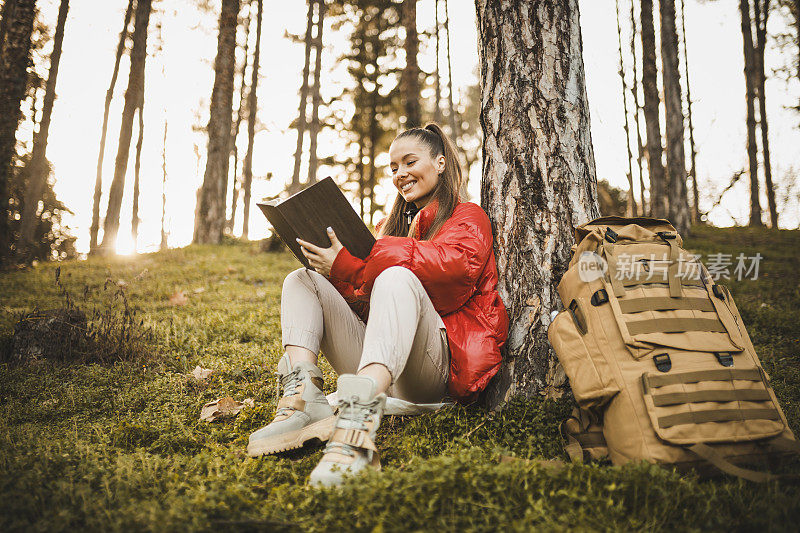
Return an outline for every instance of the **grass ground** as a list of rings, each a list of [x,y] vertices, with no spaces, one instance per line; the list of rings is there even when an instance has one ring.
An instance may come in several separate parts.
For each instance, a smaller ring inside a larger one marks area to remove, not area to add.
[[[276,404],[273,367],[280,354],[279,301],[282,278],[297,265],[288,254],[261,254],[254,243],[214,247],[193,247],[137,257],[62,263],[61,280],[75,295],[84,308],[103,301],[105,280],[125,280],[128,299],[156,335],[150,356],[143,360],[109,365],[43,362],[24,365],[0,364],[0,530],[303,530],[583,530],[796,530],[800,517],[800,487],[785,482],[755,485],[732,479],[702,480],[644,463],[625,466],[570,465],[557,469],[542,461],[502,461],[503,456],[537,459],[563,458],[556,427],[570,409],[568,401],[517,400],[497,414],[475,407],[457,407],[414,418],[387,418],[378,433],[384,472],[356,480],[337,490],[312,490],[304,482],[321,455],[319,445],[277,457],[252,460],[244,454],[248,434],[269,420]],[[800,426],[800,232],[699,228],[686,245],[699,253],[762,254],[758,281],[728,282],[795,433]],[[0,347],[8,347],[18,315],[34,308],[54,308],[64,303],[53,281],[56,264],[41,264],[27,271],[0,274]],[[197,420],[203,403],[224,396],[256,399],[236,419],[208,423]],[[217,372],[202,383],[186,376],[198,364]],[[169,303],[176,291],[183,291],[189,301],[180,307]],[[333,390],[334,376],[326,369],[326,390]],[[797,463],[788,470],[800,473]]]

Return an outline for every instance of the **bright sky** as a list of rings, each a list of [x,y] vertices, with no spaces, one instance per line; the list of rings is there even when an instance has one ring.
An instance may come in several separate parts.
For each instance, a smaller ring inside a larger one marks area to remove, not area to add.
[[[167,148],[167,222],[170,247],[188,244],[192,237],[195,192],[201,183],[205,164],[206,135],[192,130],[207,123],[217,35],[217,14],[202,17],[184,0],[160,0],[152,18],[146,78],[146,122],[141,179],[139,252],[155,250],[160,242],[162,137],[165,118],[169,121]],[[113,57],[127,0],[73,0],[68,18],[47,155],[54,165],[57,196],[76,214],[67,221],[76,237],[78,251],[86,252],[104,96],[111,74]],[[687,32],[701,190],[701,209],[709,208],[734,172],[746,167],[742,49],[737,6],[733,1],[703,3],[687,0]],[[288,127],[296,115],[303,57],[302,45],[290,42],[284,32],[302,34],[305,29],[306,2],[283,3],[278,12],[270,2],[265,2],[259,99],[261,130],[255,138],[253,201],[279,191],[291,174],[296,134]],[[615,13],[613,0],[580,0],[587,87],[598,177],[625,188],[627,167],[618,63]],[[800,145],[800,117],[786,108],[800,101],[800,84],[795,77],[789,84],[773,78],[767,85],[773,171],[779,189],[779,201],[793,173],[800,172],[796,147]],[[473,1],[450,1],[454,91],[473,83],[478,54]],[[129,65],[124,58],[110,115],[104,173],[104,193],[101,208],[104,212],[116,151],[121,109]],[[748,204],[746,179],[742,179],[711,214],[711,221],[719,226],[747,222]],[[323,56],[323,97],[335,95],[343,66],[335,64],[345,42],[327,26],[325,30],[327,47]],[[118,250],[126,254],[134,249],[129,235],[133,165],[133,150],[123,206]],[[418,25],[420,32],[433,27],[433,0],[419,0]],[[250,238],[259,238],[268,233],[266,220],[255,207],[250,218]],[[781,214],[781,226],[795,228],[800,222],[795,189],[792,207]],[[39,1],[45,20],[54,25],[59,1]],[[320,137],[320,156],[328,154],[337,141],[329,131]],[[480,164],[470,172],[470,190],[474,198],[479,197]],[[771,48],[767,55],[767,69],[781,65],[785,60]],[[424,50],[419,63],[424,70],[432,70],[434,55]],[[780,18],[774,15],[769,31],[782,30]],[[386,186],[376,192],[387,197],[394,194]],[[275,177],[271,183],[261,179],[270,171]],[[155,25],[162,25],[160,44]],[[246,134],[239,138],[243,150]]]

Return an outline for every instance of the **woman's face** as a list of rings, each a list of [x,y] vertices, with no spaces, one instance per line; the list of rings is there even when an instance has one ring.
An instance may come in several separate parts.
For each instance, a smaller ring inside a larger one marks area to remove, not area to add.
[[[418,208],[422,208],[428,204],[438,183],[439,177],[445,167],[445,158],[442,154],[432,158],[429,149],[413,137],[403,137],[394,141],[391,145],[389,150],[391,171],[394,185],[407,202],[413,202]]]

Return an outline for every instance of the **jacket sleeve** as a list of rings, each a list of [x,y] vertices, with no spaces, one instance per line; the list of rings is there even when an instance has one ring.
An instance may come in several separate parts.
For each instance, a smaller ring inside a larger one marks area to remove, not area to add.
[[[354,294],[359,297],[368,297],[375,279],[384,270],[392,266],[402,266],[411,270],[421,281],[438,313],[442,315],[450,313],[461,307],[473,294],[478,277],[491,254],[492,234],[488,218],[481,208],[475,204],[461,204],[465,206],[448,219],[434,239],[421,241],[408,237],[397,237],[387,236],[377,240],[370,254],[363,260],[354,257],[344,248],[338,253],[331,270],[331,277],[348,282],[354,287]]]

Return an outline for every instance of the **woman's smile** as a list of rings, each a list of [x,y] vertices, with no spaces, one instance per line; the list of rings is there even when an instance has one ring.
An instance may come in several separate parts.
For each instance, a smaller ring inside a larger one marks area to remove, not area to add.
[[[390,166],[394,185],[401,194],[406,202],[415,203],[420,209],[429,203],[437,186],[440,174],[444,169],[444,156],[432,157],[428,148],[414,138],[401,138],[395,140],[391,145],[389,153],[391,162]]]

